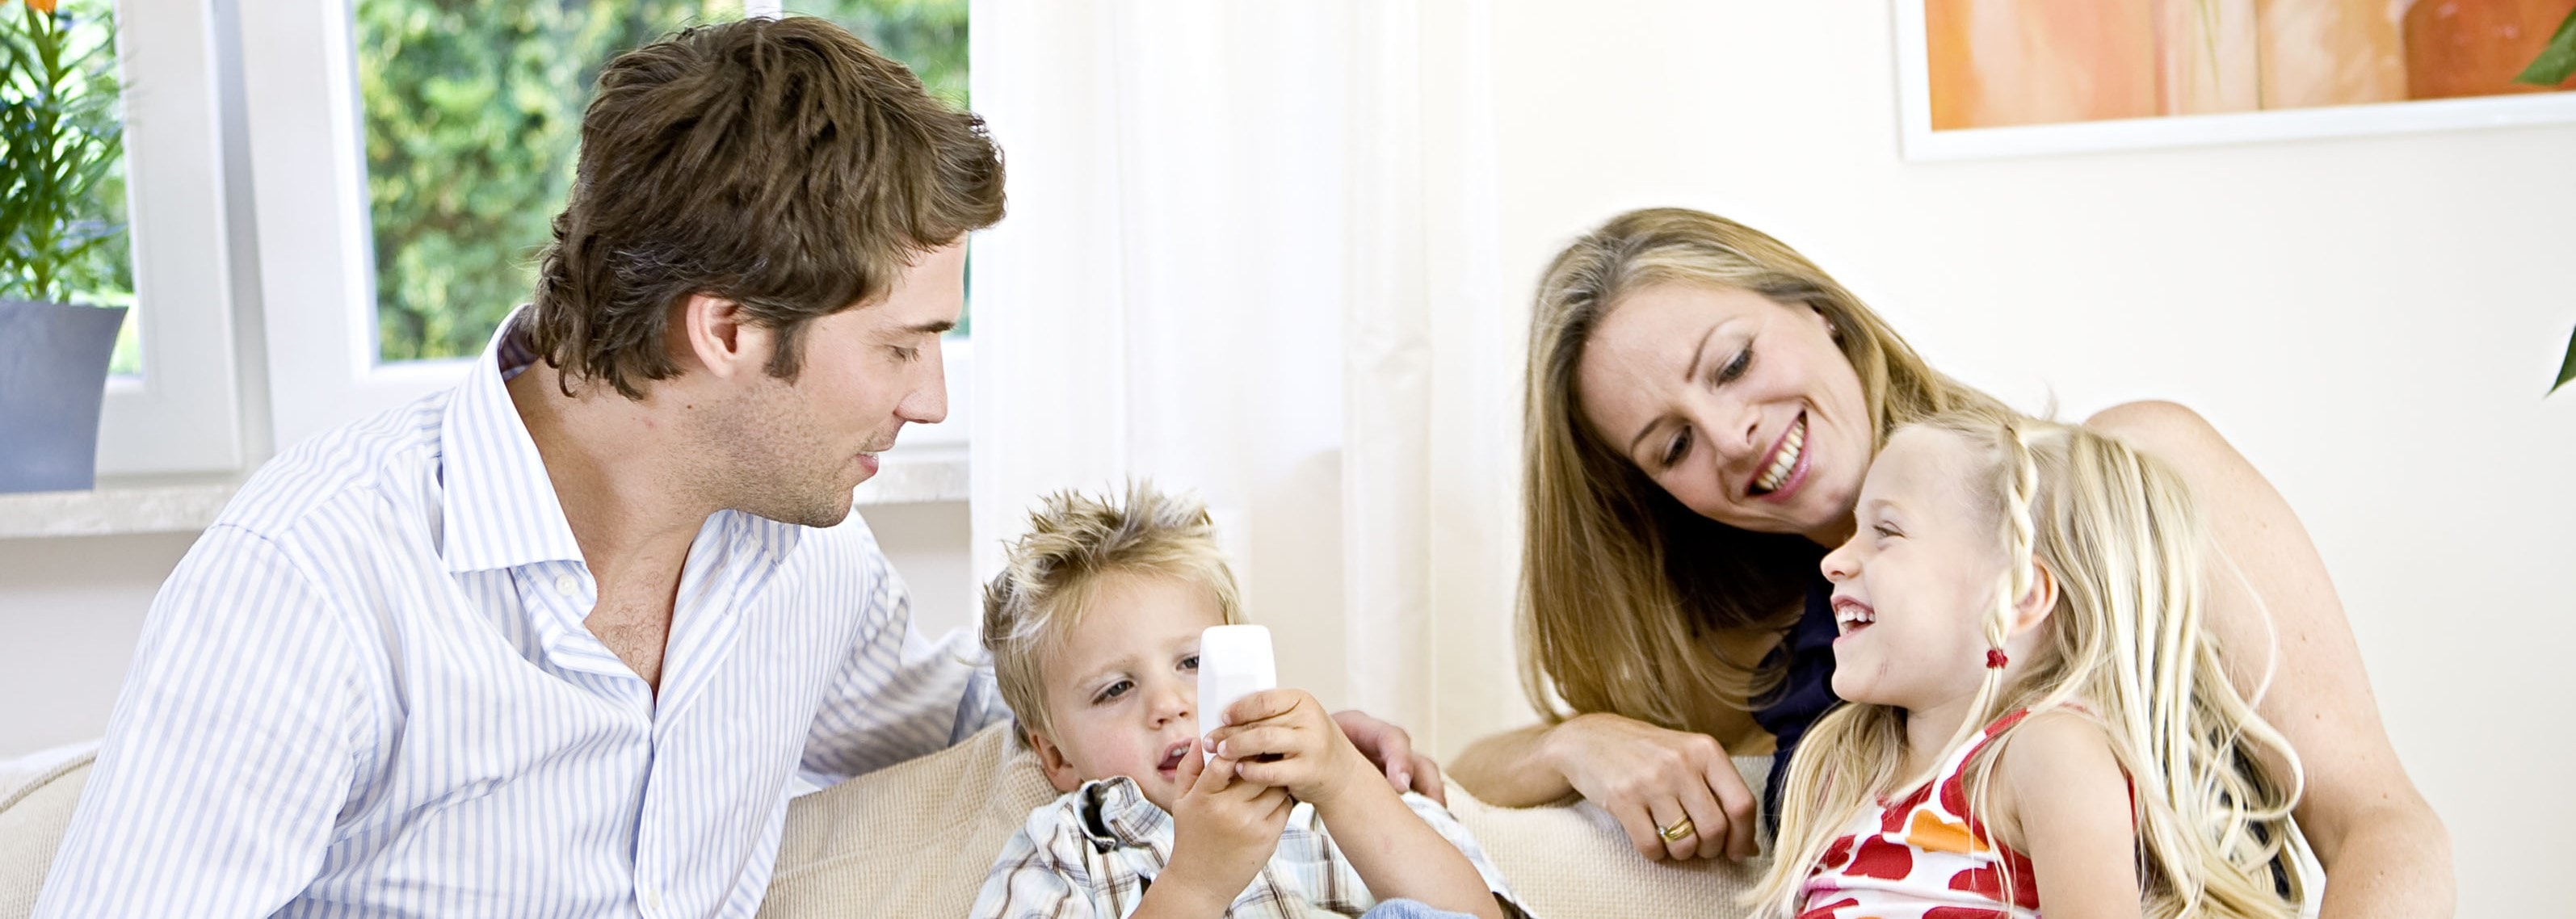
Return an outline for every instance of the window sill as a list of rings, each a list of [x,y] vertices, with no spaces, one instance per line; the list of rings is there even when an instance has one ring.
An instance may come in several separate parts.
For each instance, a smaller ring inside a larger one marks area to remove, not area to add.
[[[93,490],[0,494],[0,540],[161,533],[196,532],[211,524],[242,483],[232,476],[213,480],[166,477],[108,478]],[[965,448],[951,448],[904,449],[885,456],[879,473],[857,489],[854,499],[859,506],[966,501],[969,487]]]
[[[238,488],[241,480],[231,477],[209,481],[126,481],[104,476],[93,490],[0,494],[0,539],[94,536],[198,531],[213,521]]]
[[[899,504],[962,502],[969,500],[968,450],[964,444],[936,445],[923,444],[899,447],[883,455],[879,472],[857,488],[853,499],[860,506]]]

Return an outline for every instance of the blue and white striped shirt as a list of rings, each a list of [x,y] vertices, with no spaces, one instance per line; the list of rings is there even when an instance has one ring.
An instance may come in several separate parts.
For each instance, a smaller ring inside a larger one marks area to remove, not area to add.
[[[1005,714],[969,641],[938,647],[914,633],[905,590],[860,518],[816,530],[725,511],[703,523],[683,565],[659,696],[583,626],[597,590],[503,379],[526,365],[525,349],[505,334],[459,388],[304,442],[261,469],[186,556],[158,595],[91,778],[36,909],[37,917],[412,916],[752,916],[771,876],[793,773],[828,782],[936,751]]]

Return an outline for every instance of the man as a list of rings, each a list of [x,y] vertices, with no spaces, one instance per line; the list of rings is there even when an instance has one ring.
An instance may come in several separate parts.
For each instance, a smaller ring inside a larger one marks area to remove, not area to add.
[[[159,596],[92,778],[36,913],[40,916],[465,915],[750,915],[767,883],[793,770],[844,777],[940,748],[998,716],[971,663],[913,634],[903,590],[850,503],[904,423],[938,423],[946,412],[938,337],[959,315],[964,234],[1001,218],[1003,167],[978,118],[934,103],[912,75],[821,20],[798,19],[701,27],[616,60],[584,118],[578,181],[555,225],[536,292],[457,389],[298,445],[257,474],[183,561]]]
[[[160,594],[88,786],[35,913],[40,917],[341,915],[750,916],[769,881],[793,772],[827,783],[939,749],[1004,715],[969,647],[935,648],[912,631],[905,591],[850,502],[905,423],[938,423],[946,412],[938,337],[960,313],[965,234],[1001,218],[1003,168],[979,118],[936,104],[909,72],[819,19],[704,26],[621,57],[604,70],[584,120],[577,180],[542,258],[538,287],[456,389],[301,443],[259,471],[182,562]],[[1395,773],[1437,789],[1437,774],[1392,727],[1346,712],[1345,728]]]

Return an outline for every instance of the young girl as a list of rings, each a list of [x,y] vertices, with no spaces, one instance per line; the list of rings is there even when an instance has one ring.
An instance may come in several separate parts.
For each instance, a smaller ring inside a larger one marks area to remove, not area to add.
[[[2207,547],[2199,512],[2174,472],[2116,440],[2075,427],[1982,410],[1948,413],[1896,431],[1868,473],[1856,509],[1856,533],[1823,561],[1840,627],[1832,688],[1848,703],[1816,723],[1788,769],[1775,863],[1751,898],[1765,914],[1810,919],[2128,916],[2295,917],[2303,892],[2287,839],[2301,776],[2294,752],[2231,685],[2201,620],[2203,571],[2220,562]]]

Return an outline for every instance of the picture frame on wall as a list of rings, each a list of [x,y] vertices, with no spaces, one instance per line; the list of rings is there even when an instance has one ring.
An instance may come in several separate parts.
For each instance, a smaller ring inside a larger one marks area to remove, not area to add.
[[[1903,157],[1912,162],[2576,122],[2576,77],[2550,88],[2514,83],[2576,9],[2576,0],[1951,0],[1894,0]]]

